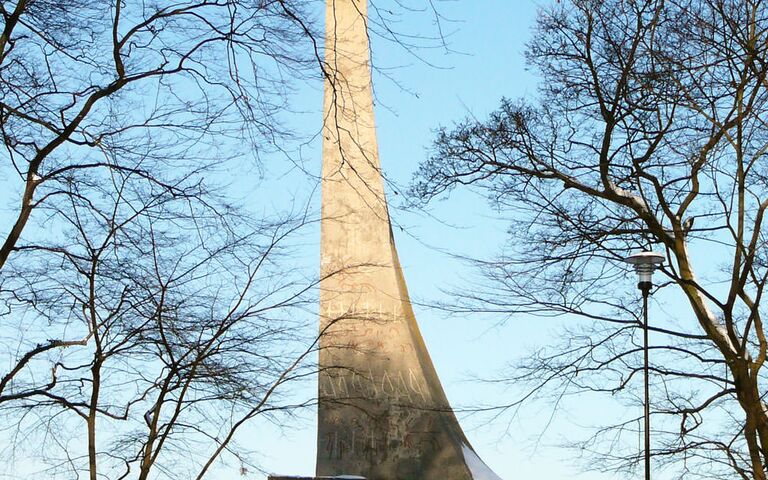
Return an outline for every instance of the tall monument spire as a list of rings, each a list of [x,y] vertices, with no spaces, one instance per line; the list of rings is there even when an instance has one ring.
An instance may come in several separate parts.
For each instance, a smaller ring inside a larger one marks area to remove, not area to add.
[[[317,475],[360,475],[372,480],[500,480],[474,453],[449,405],[417,325],[397,255],[386,202],[376,140],[367,23],[367,0],[327,0],[325,55],[327,75],[324,102],[322,193],[320,324],[322,334],[320,358]]]

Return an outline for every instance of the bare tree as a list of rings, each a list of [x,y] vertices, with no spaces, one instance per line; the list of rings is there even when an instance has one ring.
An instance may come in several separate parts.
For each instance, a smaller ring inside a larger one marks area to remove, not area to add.
[[[252,468],[246,449],[235,444],[235,435],[250,417],[283,410],[292,403],[277,386],[305,375],[303,359],[314,349],[314,334],[304,338],[303,322],[312,317],[296,314],[312,297],[313,280],[291,266],[289,238],[310,218],[303,208],[278,217],[255,219],[231,200],[236,194],[221,189],[233,176],[258,167],[260,155],[281,149],[292,133],[281,125],[296,80],[320,77],[314,2],[214,0],[168,2],[21,0],[0,4],[0,132],[4,149],[2,200],[12,199],[12,211],[3,214],[0,254],[0,406],[4,444],[0,457],[4,465],[36,455],[49,465],[46,476],[104,478],[203,477],[221,457],[234,457],[243,469]]]
[[[154,187],[154,182],[135,174],[111,171],[106,178],[74,182],[64,202],[38,207],[51,218],[67,218],[68,225],[57,225],[67,243],[56,237],[17,244],[14,262],[7,264],[3,285],[4,330],[11,333],[3,338],[5,360],[16,363],[0,380],[0,407],[3,436],[14,439],[3,448],[4,462],[29,459],[42,445],[47,478],[72,478],[84,473],[91,478],[202,478],[218,460],[235,460],[243,472],[258,469],[248,454],[249,446],[236,444],[236,434],[246,422],[258,415],[276,416],[313,400],[289,398],[279,386],[303,378],[316,369],[304,361],[315,347],[312,317],[306,314],[314,283],[290,263],[291,237],[308,221],[305,213],[255,222],[231,208],[220,207],[211,196],[182,196]]]
[[[303,10],[310,1],[288,1],[185,0],[166,4],[140,1],[22,0],[0,6],[3,23],[0,38],[0,130],[7,161],[4,173],[10,177],[13,171],[22,183],[14,219],[0,246],[0,268],[5,265],[36,207],[59,194],[59,186],[79,170],[124,169],[155,179],[158,187],[173,190],[178,179],[160,175],[170,169],[187,173],[211,166],[211,145],[240,145],[242,150],[219,152],[215,159],[268,149],[286,132],[279,124],[279,112],[285,108],[290,86],[285,78],[301,78],[318,65],[313,18]]]
[[[485,120],[469,119],[439,132],[432,157],[420,166],[412,191],[425,202],[458,186],[468,186],[487,194],[498,210],[515,213],[509,244],[499,259],[478,262],[490,280],[473,294],[464,294],[454,309],[515,314],[578,316],[584,320],[564,333],[564,343],[546,347],[521,363],[505,380],[531,386],[527,394],[497,407],[505,410],[537,396],[585,395],[596,391],[636,405],[641,401],[636,374],[642,371],[637,336],[643,324],[622,258],[637,249],[662,248],[668,259],[655,296],[685,307],[680,318],[658,318],[652,325],[652,388],[653,459],[681,477],[765,479],[768,459],[768,420],[764,364],[768,350],[761,302],[768,276],[764,219],[768,198],[766,122],[768,118],[768,7],[760,0],[570,0],[541,10],[526,57],[543,78],[536,102],[503,100],[501,108]],[[630,471],[637,465],[636,418],[610,420],[579,448],[597,454],[590,458],[592,468]]]

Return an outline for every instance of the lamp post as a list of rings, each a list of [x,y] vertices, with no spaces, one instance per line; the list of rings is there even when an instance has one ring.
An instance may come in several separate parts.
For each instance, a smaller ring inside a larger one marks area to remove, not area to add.
[[[632,264],[638,276],[638,289],[642,292],[643,300],[643,323],[644,381],[644,450],[645,480],[650,480],[650,415],[649,392],[649,364],[648,341],[648,299],[652,285],[652,277],[654,270],[663,263],[665,256],[659,253],[651,251],[643,251],[631,255],[625,259],[626,262]]]

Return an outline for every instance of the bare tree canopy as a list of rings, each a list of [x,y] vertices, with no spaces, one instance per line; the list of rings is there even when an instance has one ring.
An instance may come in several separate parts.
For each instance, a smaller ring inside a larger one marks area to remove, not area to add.
[[[243,148],[259,152],[286,132],[279,126],[277,113],[285,107],[289,85],[285,79],[300,77],[317,64],[316,44],[305,1],[183,1],[166,4],[141,2],[21,0],[1,6],[4,21],[0,44],[0,131],[8,160],[25,184],[15,220],[0,249],[0,268],[6,263],[37,204],[47,201],[72,177],[96,169],[131,171],[154,180],[157,187],[182,194],[193,180],[188,175],[211,165],[200,157],[214,141],[221,145],[226,138],[240,140]],[[166,166],[182,174],[160,177],[155,171]]]
[[[256,469],[248,445],[238,444],[236,434],[249,419],[294,407],[279,386],[305,375],[303,359],[314,350],[313,335],[303,338],[314,280],[290,262],[292,235],[310,220],[304,208],[256,217],[233,201],[243,193],[223,189],[230,181],[256,169],[261,154],[281,149],[292,133],[282,125],[296,80],[321,77],[313,1],[182,0],[175,2],[48,0],[20,0],[0,4],[0,135],[3,147],[3,200],[12,204],[2,217],[0,257],[0,459],[4,469],[22,465],[45,478],[202,478],[224,459],[245,473]]]
[[[499,210],[514,213],[509,246],[498,260],[477,262],[487,275],[486,288],[460,296],[459,310],[544,315],[576,315],[586,319],[567,332],[564,343],[546,347],[522,364],[507,380],[531,384],[528,398],[550,392],[600,392],[637,404],[641,356],[635,339],[641,326],[638,307],[622,259],[636,249],[662,249],[668,258],[655,295],[685,305],[679,318],[658,318],[652,325],[653,459],[681,477],[765,479],[768,459],[768,414],[764,365],[768,351],[761,301],[768,277],[765,214],[768,203],[768,134],[768,7],[759,0],[569,0],[542,10],[527,50],[528,62],[542,77],[536,101],[503,101],[500,108],[483,121],[472,118],[439,132],[432,157],[419,167],[412,193],[425,202],[466,185],[487,195]],[[592,468],[629,471],[638,464],[635,418],[607,424],[579,447],[596,453]],[[513,399],[501,408],[526,400]]]

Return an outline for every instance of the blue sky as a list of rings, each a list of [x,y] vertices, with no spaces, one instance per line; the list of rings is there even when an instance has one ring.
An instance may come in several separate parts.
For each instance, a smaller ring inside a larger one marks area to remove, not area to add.
[[[481,118],[497,107],[501,97],[534,97],[538,79],[525,69],[524,48],[534,23],[538,2],[527,0],[435,0],[435,4],[443,17],[442,29],[452,54],[440,48],[423,48],[415,51],[424,61],[389,41],[373,37],[374,62],[382,72],[374,76],[379,147],[383,169],[392,186],[389,197],[399,253],[422,332],[450,401],[457,408],[493,404],[515,397],[515,389],[504,390],[480,383],[476,377],[494,377],[500,369],[553,338],[563,321],[546,321],[520,316],[501,324],[498,319],[474,316],[450,317],[420,304],[447,300],[445,291],[473,280],[475,273],[448,253],[490,258],[499,249],[505,236],[506,222],[498,218],[482,199],[466,192],[458,192],[448,200],[431,205],[428,215],[398,208],[401,202],[394,191],[407,184],[420,161],[426,157],[437,126],[448,126],[468,115]],[[561,448],[559,444],[586,436],[587,427],[602,415],[626,413],[620,407],[591,397],[567,404],[554,415],[548,403],[533,404],[519,411],[518,416],[505,416],[493,421],[487,417],[458,415],[471,442],[483,460],[505,480],[525,478],[600,480],[617,477],[592,473],[578,474],[579,464],[572,451]],[[266,422],[255,422],[238,442],[258,452],[260,464],[268,472],[312,475],[315,462],[315,434],[314,411],[306,410],[288,427],[278,428]],[[249,184],[257,172],[246,172],[236,180],[246,200],[251,193],[256,210],[282,209],[290,198],[303,203],[309,199],[318,211],[320,198],[314,182],[288,162],[264,158],[264,179],[255,187]],[[294,104],[296,111],[285,119],[307,137],[321,129],[322,85],[318,82],[299,85]],[[396,26],[407,33],[422,32],[425,37],[435,37],[437,30],[428,12],[409,12],[400,17]],[[306,229],[295,261],[319,270],[319,229]],[[317,176],[320,171],[320,145],[316,140],[301,147],[302,169]],[[310,395],[314,386],[305,385]],[[235,477],[222,474],[221,479]]]

